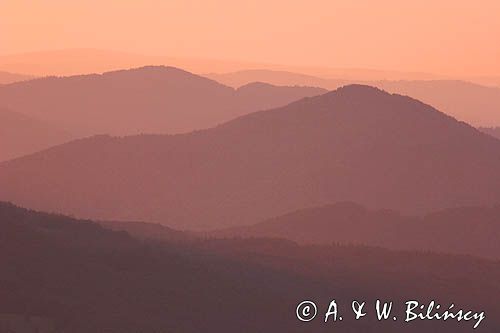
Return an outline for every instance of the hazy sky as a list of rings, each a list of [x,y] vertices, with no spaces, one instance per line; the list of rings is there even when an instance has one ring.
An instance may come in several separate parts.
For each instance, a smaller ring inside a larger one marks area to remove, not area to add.
[[[469,1],[455,0],[431,1],[375,0],[315,1],[292,0],[284,1],[262,0],[243,1],[227,0],[198,1],[188,0],[134,0],[0,0],[0,55],[31,51],[85,47],[129,51],[151,55],[190,56],[296,65],[373,68],[461,75],[500,75],[500,0]]]

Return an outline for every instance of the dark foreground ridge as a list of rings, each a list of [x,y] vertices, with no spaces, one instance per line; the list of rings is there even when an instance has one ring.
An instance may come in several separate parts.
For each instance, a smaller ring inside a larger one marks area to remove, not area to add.
[[[90,221],[76,220],[65,216],[35,212],[1,202],[0,207],[0,262],[0,332],[5,333],[10,325],[25,326],[24,332],[110,332],[129,333],[145,332],[272,332],[276,331],[297,332],[309,331],[330,332],[335,327],[344,332],[402,332],[420,332],[432,329],[441,332],[470,332],[472,323],[415,322],[411,325],[403,325],[403,321],[376,322],[372,319],[357,321],[347,314],[351,298],[364,298],[370,303],[380,296],[399,305],[395,315],[403,317],[401,303],[409,299],[437,299],[444,304],[450,302],[486,312],[487,317],[477,332],[497,332],[500,325],[498,319],[500,288],[492,282],[500,280],[500,264],[466,257],[394,252],[376,248],[332,246],[300,246],[288,241],[265,239],[238,239],[194,241],[179,243],[140,241],[123,232],[109,231]],[[345,321],[325,324],[319,319],[306,325],[295,318],[295,306],[304,299],[313,299],[324,310],[333,297],[345,308]]]

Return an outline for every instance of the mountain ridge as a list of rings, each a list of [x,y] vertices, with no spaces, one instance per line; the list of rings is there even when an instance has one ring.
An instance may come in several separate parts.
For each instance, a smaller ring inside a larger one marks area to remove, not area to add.
[[[27,332],[51,333],[55,330],[79,333],[105,331],[111,333],[157,332],[167,328],[180,333],[221,330],[220,313],[225,313],[224,330],[237,331],[244,327],[250,332],[264,332],[284,329],[288,332],[304,332],[304,325],[295,318],[295,306],[306,297],[312,297],[319,306],[327,308],[333,294],[338,303],[348,305],[357,294],[370,303],[382,295],[402,305],[408,297],[419,300],[434,299],[480,309],[488,313],[497,313],[500,290],[494,282],[500,275],[499,262],[469,257],[392,251],[378,248],[343,246],[300,246],[291,241],[271,239],[251,239],[199,240],[189,243],[147,241],[133,237],[127,233],[108,230],[93,221],[75,219],[66,216],[35,211],[0,202],[0,253],[2,282],[0,289],[0,323],[1,331],[22,329]],[[376,327],[376,318],[357,321],[351,316],[336,324],[341,331],[355,332]],[[384,332],[421,332],[429,327],[422,321],[406,327],[402,321],[384,323]],[[471,326],[451,322],[431,322],[441,332],[466,332]],[[481,331],[496,332],[499,319],[492,317],[481,325]],[[330,332],[332,327],[317,319],[310,327],[319,332]],[[197,294],[199,298],[194,304],[190,298]]]
[[[500,261],[500,249],[496,240],[500,237],[500,204],[492,207],[461,207],[432,212],[423,216],[409,216],[393,210],[370,210],[358,204],[350,202],[340,202],[324,206],[301,209],[248,226],[220,230],[208,234],[208,236],[220,238],[245,237],[284,238],[305,245],[349,244],[381,247],[394,250],[417,251],[469,255]]]
[[[346,77],[328,78],[291,72],[262,70],[249,70],[222,74],[207,74],[207,76],[219,82],[235,87],[243,85],[251,81],[260,81],[273,84],[288,85],[299,85],[316,86],[331,90],[349,84],[362,84],[379,87],[392,93],[397,93],[410,96],[423,101],[452,116],[476,126],[500,126],[500,118],[497,113],[500,108],[500,87],[472,79],[468,80],[445,78],[433,79],[427,78],[402,80],[385,78],[373,79],[350,79]]]
[[[210,129],[177,135],[145,135],[120,138],[98,137],[77,141],[37,154],[0,165],[0,198],[35,208],[74,214],[80,217],[112,220],[156,222],[182,229],[207,229],[248,224],[297,209],[340,201],[354,201],[371,208],[387,208],[413,214],[460,206],[497,204],[500,199],[500,142],[470,126],[409,97],[388,94],[379,89],[362,86],[350,86],[322,95],[303,99],[283,107],[249,114]],[[24,189],[23,181],[32,178],[30,191]],[[69,199],[64,193],[73,193]]]
[[[160,66],[145,66],[126,70],[119,70],[98,74],[78,75],[66,77],[47,77],[0,86],[0,99],[3,105],[24,114],[38,118],[80,136],[108,133],[118,135],[145,133],[180,133],[213,126],[240,115],[256,110],[280,106],[309,95],[324,93],[325,89],[263,86],[256,92],[261,98],[250,98],[244,95],[240,96],[245,89],[239,90],[225,86],[213,80],[174,67]]]

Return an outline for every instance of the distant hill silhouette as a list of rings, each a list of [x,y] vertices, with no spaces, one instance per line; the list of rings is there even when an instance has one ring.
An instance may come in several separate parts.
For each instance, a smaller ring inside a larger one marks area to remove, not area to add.
[[[485,133],[500,139],[500,127],[480,127],[479,130]]]
[[[201,229],[246,225],[298,209],[341,201],[354,201],[371,208],[384,208],[400,210],[404,213],[424,213],[445,208],[476,205],[492,205],[500,203],[500,145],[499,141],[416,100],[398,95],[392,95],[372,87],[353,85],[323,95],[304,99],[284,107],[250,114],[211,129],[182,135],[147,135],[118,138],[100,136],[79,140],[0,165],[0,198],[38,209],[67,213],[86,218],[156,222],[180,229]]]
[[[256,111],[264,110],[274,108],[278,106],[283,106],[304,97],[310,97],[320,95],[328,92],[326,89],[303,86],[276,86],[260,82],[252,82],[236,89],[238,104],[242,106],[244,110],[248,110],[250,106],[258,104],[258,109],[253,110]]]
[[[154,56],[113,50],[85,48],[51,50],[5,55],[0,55],[0,69],[12,72],[27,73],[39,76],[58,75],[64,76],[95,73],[99,73],[126,68],[138,67],[148,65],[168,65],[185,69],[193,73],[224,72],[232,72],[252,68],[260,68],[293,72],[309,73],[310,75],[359,80],[372,80],[389,79],[394,80],[407,79],[411,80],[420,79],[433,79],[441,77],[432,74],[416,72],[406,72],[386,70],[380,70],[365,68],[333,68],[302,66],[291,66],[232,60],[221,60],[210,58],[191,57]]]
[[[38,120],[0,107],[0,162],[36,152],[49,147],[55,145],[70,141],[72,137],[69,133]]]
[[[253,111],[285,105],[300,98],[325,93],[324,89],[317,88],[277,87],[269,85],[253,85],[236,90],[206,78],[172,67],[149,66],[135,69],[110,72],[99,74],[64,77],[50,77],[0,86],[0,103],[9,108],[52,124],[76,135],[111,134],[121,135],[147,133],[174,133],[185,132],[213,126],[236,117]]]
[[[209,77],[221,83],[236,87],[255,81],[260,81],[275,84],[291,86],[298,85],[316,86],[331,90],[347,84],[358,83],[378,87],[392,93],[407,95],[425,102],[458,119],[477,126],[500,126],[500,86],[492,87],[463,81],[438,79],[412,80],[382,80],[350,79],[343,77],[331,79],[320,77],[282,71],[256,70],[248,70],[222,74],[208,74]]]
[[[376,248],[333,246],[300,246],[290,241],[262,239],[199,240],[191,243],[147,242],[132,238],[127,233],[109,231],[95,223],[52,214],[31,211],[0,202],[0,263],[0,331],[12,333],[12,325],[24,328],[22,332],[69,332],[150,333],[157,332],[196,333],[201,331],[212,332],[304,332],[304,324],[295,318],[295,306],[304,299],[313,299],[323,311],[334,297],[345,314],[343,321],[326,326],[321,317],[307,325],[307,329],[317,332],[331,332],[333,326],[343,332],[407,332],[414,333],[434,330],[444,333],[470,332],[474,323],[420,321],[403,325],[404,302],[414,298],[423,302],[434,299],[446,306],[452,302],[458,306],[487,312],[478,332],[497,332],[500,322],[498,317],[500,289],[496,283],[500,278],[500,263],[466,257],[394,252]],[[348,310],[353,299],[366,300],[371,308],[375,298],[394,301],[394,313],[402,320],[379,323],[374,316],[357,322]]]
[[[227,73],[211,73],[204,75],[207,77],[229,86],[237,88],[252,82],[256,82],[260,81],[275,85],[294,86],[309,86],[322,87],[326,89],[335,89],[349,82],[347,79],[330,79],[304,74],[285,71],[268,70],[260,69],[256,69],[254,70],[245,70]]]
[[[429,214],[424,217],[408,217],[391,210],[382,210],[372,211],[352,203],[339,203],[325,206],[301,210],[264,221],[254,225],[223,230],[210,234],[217,237],[255,237],[284,238],[304,244],[331,244],[335,243],[379,246],[390,249],[427,251],[473,255],[500,260],[500,245],[498,241],[500,237],[500,206],[489,208],[462,208],[450,209]]]
[[[13,83],[15,82],[29,80],[35,78],[32,76],[26,75],[13,73],[2,71],[0,71],[0,85],[5,84]]]

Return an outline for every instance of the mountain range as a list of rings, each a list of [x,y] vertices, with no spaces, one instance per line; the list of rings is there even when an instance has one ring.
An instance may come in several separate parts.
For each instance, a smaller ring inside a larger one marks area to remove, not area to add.
[[[277,87],[267,84],[250,84],[235,90],[211,80],[173,67],[151,66],[140,68],[95,74],[64,77],[47,77],[0,86],[0,103],[5,107],[30,117],[34,117],[77,136],[84,136],[98,134],[110,134],[121,135],[145,133],[174,133],[185,132],[213,126],[248,112],[285,105],[300,98],[326,93],[326,89],[302,87]]]
[[[128,233],[110,231],[91,221],[79,220],[65,216],[27,210],[7,203],[0,203],[0,262],[0,331],[33,333],[72,332],[76,333],[91,332],[127,333],[168,331],[182,333],[229,331],[260,332],[276,331],[303,332],[305,327],[316,332],[331,332],[333,327],[343,332],[375,331],[412,333],[435,330],[445,333],[469,332],[475,322],[416,321],[404,324],[404,302],[412,298],[424,302],[433,299],[447,307],[452,301],[456,306],[486,312],[486,318],[480,325],[478,331],[495,333],[500,324],[498,317],[500,290],[496,282],[500,277],[500,263],[470,257],[390,251],[382,249],[357,246],[300,246],[290,241],[267,239],[253,239],[199,240],[182,243],[146,241],[132,237]],[[349,309],[353,299],[367,302],[366,308],[370,310],[380,296],[395,303],[393,313],[399,321],[378,322],[373,315],[357,321]],[[318,306],[318,319],[306,325],[295,317],[296,304],[306,299],[313,299]],[[332,299],[336,300],[344,320],[325,324],[320,316]]]
[[[81,217],[99,219],[155,222],[182,229],[206,229],[247,225],[299,209],[342,201],[353,201],[368,207],[399,210],[405,213],[418,214],[451,207],[499,204],[500,197],[500,141],[446,115],[427,105],[408,97],[388,93],[372,87],[352,85],[319,96],[306,98],[280,108],[252,113],[208,130],[178,135],[145,135],[122,137],[97,136],[64,144],[45,151],[0,164],[0,198],[36,209],[66,213]]]
[[[500,260],[500,246],[497,241],[500,237],[500,206],[492,207],[462,207],[440,211],[417,217],[406,216],[392,210],[369,210],[359,205],[352,203],[339,203],[319,207],[315,207],[296,211],[249,226],[232,228],[210,233],[211,237],[251,237],[284,238],[303,244],[349,244],[375,246],[397,250],[426,251],[456,254],[465,254]]]
[[[96,73],[101,73],[125,68],[138,67],[149,65],[161,66],[168,65],[183,68],[194,73],[206,73],[211,71],[220,73],[237,71],[247,69],[263,68],[267,70],[273,70],[309,73],[311,75],[322,75],[330,77],[361,80],[398,79],[433,79],[443,77],[435,74],[406,71],[382,70],[366,68],[335,68],[312,66],[297,66],[273,64],[259,62],[226,60],[209,58],[165,56],[161,55],[148,55],[137,53],[112,50],[89,48],[69,48],[67,49],[51,50],[4,55],[0,55],[0,69],[11,72],[28,73],[38,76],[49,76],[53,75],[62,76]]]
[[[69,138],[76,138],[96,134],[128,135],[143,133],[180,133],[210,127],[247,113],[282,106],[304,97],[318,95],[326,92],[325,88],[335,88],[349,83],[349,80],[325,79],[308,75],[280,71],[252,70],[209,76],[239,88],[229,88],[197,75],[170,67],[151,66],[140,68],[97,74],[66,77],[47,77],[33,80],[28,76],[10,75],[11,79],[22,82],[0,86],[0,107],[42,124],[46,127],[43,133],[34,129],[34,135],[22,131],[30,126],[19,127],[4,120],[0,135],[7,136],[5,142],[9,143],[0,155],[0,160],[14,158],[55,145],[67,142]],[[447,113],[475,124],[497,124],[498,110],[500,106],[500,89],[458,81],[369,81],[370,85],[381,87],[391,92],[397,92],[419,98]],[[19,128],[19,136],[15,139],[8,137]],[[281,85],[276,87],[258,80]]]
[[[465,81],[445,79],[395,80],[387,79],[383,80],[349,79],[348,77],[326,78],[284,71],[256,70],[245,70],[236,72],[220,74],[207,74],[207,76],[217,81],[234,87],[238,87],[249,82],[260,81],[274,84],[292,86],[314,86],[332,90],[348,84],[363,84],[377,87],[392,93],[407,95],[427,103],[456,118],[476,126],[500,126],[500,84],[492,86],[483,85],[475,81],[469,82]]]

